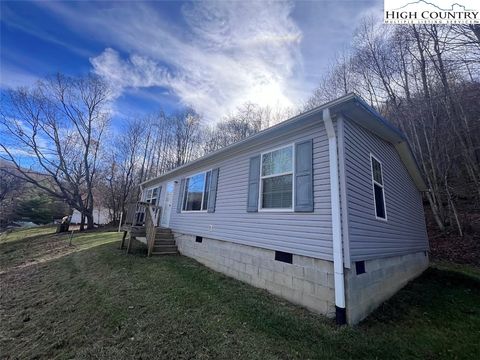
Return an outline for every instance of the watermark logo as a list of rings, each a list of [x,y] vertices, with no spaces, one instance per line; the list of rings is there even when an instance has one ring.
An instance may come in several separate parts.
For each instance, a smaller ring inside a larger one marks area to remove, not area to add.
[[[480,24],[480,0],[384,0],[384,22],[388,24]]]

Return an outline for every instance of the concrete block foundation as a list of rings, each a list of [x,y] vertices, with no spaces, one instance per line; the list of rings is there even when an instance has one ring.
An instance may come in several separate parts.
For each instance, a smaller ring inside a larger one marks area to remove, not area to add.
[[[305,307],[310,310],[333,318],[335,314],[333,279],[333,262],[293,254],[292,264],[281,262],[275,260],[275,251],[217,240],[204,237],[201,243],[195,242],[195,236],[173,232],[178,249],[181,254],[195,259],[206,266],[216,271],[220,272],[256,287],[264,289],[291,302]]]
[[[365,273],[357,275],[354,262],[350,269],[346,269],[345,277],[346,305],[347,320],[349,324],[355,324],[365,318],[382,303],[393,295],[410,281],[419,276],[428,266],[429,260],[427,252],[422,251],[416,253],[393,257],[383,258],[365,261]]]
[[[208,238],[204,237],[201,243],[195,241],[196,236],[174,232],[176,244],[181,254],[194,259],[212,269],[256,287],[264,289],[291,302],[302,306],[312,311],[331,317],[335,317],[335,304],[333,262],[293,254],[292,264],[281,262],[275,260],[275,251]],[[357,323],[366,317],[383,302],[393,295],[410,281],[421,274],[428,266],[428,253],[422,252],[400,256],[365,261],[365,273],[356,275],[355,264],[349,269],[345,269],[345,289],[347,322],[352,325]]]

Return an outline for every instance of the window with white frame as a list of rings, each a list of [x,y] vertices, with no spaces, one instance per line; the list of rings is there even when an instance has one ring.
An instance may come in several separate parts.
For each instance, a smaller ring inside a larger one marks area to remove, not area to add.
[[[157,205],[158,200],[159,196],[159,187],[157,187],[153,188],[145,189],[142,194],[142,201],[150,203],[154,205]],[[142,207],[136,211],[136,218],[137,224],[142,224],[145,218],[145,209]]]
[[[187,178],[186,178],[184,195],[182,211],[206,211],[208,206],[208,198],[210,189],[211,177],[211,170],[206,172],[199,173]]]
[[[154,188],[147,189],[144,193],[144,201],[152,204],[155,205],[157,204],[158,194],[158,187]]]
[[[261,169],[260,208],[273,210],[278,209],[287,210],[292,209],[293,199],[293,176],[294,172],[293,155],[293,144],[285,147],[261,154]]]
[[[381,162],[372,155],[370,156],[371,162],[371,166],[372,178],[374,201],[376,219],[386,220],[386,210],[384,188],[383,175],[382,166]]]

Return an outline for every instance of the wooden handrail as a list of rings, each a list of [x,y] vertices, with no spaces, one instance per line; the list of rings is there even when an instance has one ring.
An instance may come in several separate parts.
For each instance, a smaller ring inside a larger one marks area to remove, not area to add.
[[[138,205],[135,203],[128,203],[126,207],[126,214],[124,222],[124,224],[129,225],[131,225],[135,223],[136,213],[137,215],[137,209]]]
[[[137,204],[140,205],[149,207],[155,209],[161,209],[161,207],[150,203],[149,202],[139,201],[138,200]]]
[[[139,202],[139,204],[145,206],[146,209],[145,214],[145,225],[147,245],[148,251],[147,255],[150,256],[153,250],[153,246],[155,241],[156,233],[156,227],[158,224],[158,220],[160,216],[161,212],[161,207],[148,203],[143,202]],[[154,209],[159,210],[155,211]]]
[[[158,225],[161,214],[162,207],[143,201],[139,201],[128,206],[128,211],[127,215],[131,225],[145,226],[145,230],[148,253],[150,257],[153,250],[156,234],[156,228]],[[141,213],[144,216],[140,216]]]

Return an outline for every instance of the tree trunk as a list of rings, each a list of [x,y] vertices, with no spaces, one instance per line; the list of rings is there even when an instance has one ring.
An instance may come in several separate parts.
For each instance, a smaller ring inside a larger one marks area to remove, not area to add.
[[[85,215],[82,211],[81,214],[81,219],[80,226],[79,230],[82,231],[84,230],[85,222]]]
[[[428,201],[434,217],[434,219],[440,231],[444,232],[445,230],[445,226],[440,214],[440,211],[433,198],[432,199],[432,194],[429,192],[426,193]]]
[[[87,224],[87,230],[95,229],[94,228],[94,217],[92,213],[91,212],[86,214]]]

